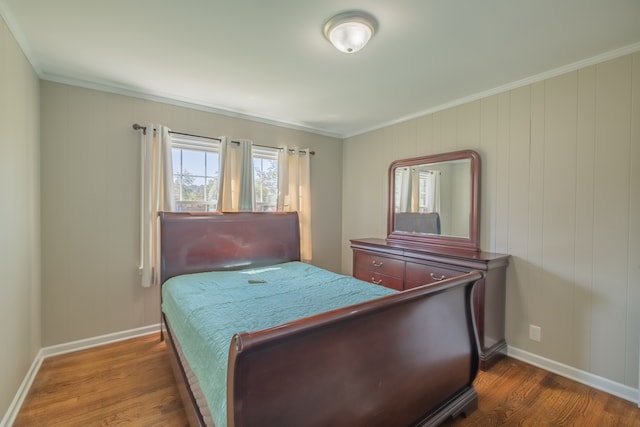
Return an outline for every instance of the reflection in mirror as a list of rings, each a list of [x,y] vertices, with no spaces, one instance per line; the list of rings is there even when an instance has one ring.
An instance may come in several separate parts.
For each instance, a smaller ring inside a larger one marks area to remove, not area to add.
[[[394,161],[389,169],[389,233],[388,240],[399,243],[436,245],[478,250],[479,229],[478,222],[480,158],[476,152],[468,150]]]
[[[444,162],[395,168],[394,223],[394,230],[401,231],[434,234],[441,234],[459,237],[469,238],[469,220],[471,175],[470,159],[462,159]]]

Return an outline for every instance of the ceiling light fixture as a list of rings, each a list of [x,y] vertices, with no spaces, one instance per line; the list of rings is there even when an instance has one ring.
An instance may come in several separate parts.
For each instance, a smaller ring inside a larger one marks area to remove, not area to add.
[[[377,28],[377,23],[374,17],[366,12],[358,11],[349,11],[337,15],[328,20],[324,27],[324,33],[326,38],[340,51],[346,53],[354,53],[362,49],[373,36]]]

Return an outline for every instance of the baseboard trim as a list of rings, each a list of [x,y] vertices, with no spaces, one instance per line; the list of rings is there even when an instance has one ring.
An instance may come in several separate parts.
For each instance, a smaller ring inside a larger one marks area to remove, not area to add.
[[[507,351],[508,356],[522,361],[559,375],[608,393],[640,405],[640,390],[625,385],[573,367],[558,362],[514,347],[508,346]]]
[[[6,413],[0,422],[0,427],[7,427],[13,425],[28,393],[44,360],[49,357],[116,342],[160,332],[160,323],[139,328],[114,333],[47,347],[41,348],[34,359],[28,371]]]
[[[0,423],[0,427],[7,427],[13,425],[20,409],[27,395],[44,359],[42,355],[42,348],[37,354],[32,363],[20,386]]]
[[[98,336],[57,345],[45,347],[41,350],[44,358],[99,346],[138,337],[160,332],[160,323],[148,326],[109,334]]]

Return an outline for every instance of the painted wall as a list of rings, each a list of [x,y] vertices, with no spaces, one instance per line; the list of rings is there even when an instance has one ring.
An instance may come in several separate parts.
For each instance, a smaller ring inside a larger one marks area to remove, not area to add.
[[[0,352],[0,416],[6,412],[37,353],[40,349],[40,247],[39,198],[39,81],[30,64],[25,57],[0,16],[0,295],[0,336],[3,348]]]
[[[340,241],[342,150],[341,140],[289,129],[136,98],[43,81],[41,85],[42,205],[42,249],[43,347],[159,323],[160,318],[158,288],[141,288],[137,269],[139,258],[139,134],[131,128],[133,122],[164,124],[177,131],[210,136],[226,135],[235,138],[248,138],[261,145],[309,147],[317,153],[311,160],[313,263],[336,272],[340,270]]]
[[[344,144],[343,171],[343,272],[351,272],[352,254],[347,241],[354,237],[386,237],[387,171],[392,160],[469,148],[477,150],[482,158],[481,248],[486,251],[511,254],[507,288],[507,342],[511,346],[635,388],[638,384],[638,345],[640,315],[640,53],[636,53],[483,99],[347,139]],[[542,327],[542,342],[527,339],[530,323]]]

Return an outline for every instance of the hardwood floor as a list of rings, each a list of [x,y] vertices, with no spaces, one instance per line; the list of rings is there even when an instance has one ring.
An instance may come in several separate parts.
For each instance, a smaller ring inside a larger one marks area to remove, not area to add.
[[[592,388],[517,360],[506,357],[500,361],[487,372],[480,372],[474,383],[478,396],[478,408],[468,418],[459,418],[444,425],[448,427],[491,426],[550,426],[607,427],[640,426],[640,409],[636,404]]]
[[[132,426],[187,426],[186,417],[172,373],[164,341],[160,342],[158,333],[143,337],[45,359],[28,394],[13,427],[28,426],[107,426],[111,425]]]
[[[117,343],[49,358],[44,361],[13,427],[28,426],[186,426],[187,422],[169,364],[165,345],[156,334]],[[467,418],[460,418],[446,423],[446,427],[477,426],[621,426],[640,426],[640,410],[634,403],[618,398],[510,358],[504,358],[487,372],[481,372],[475,382],[479,398],[478,409]]]

